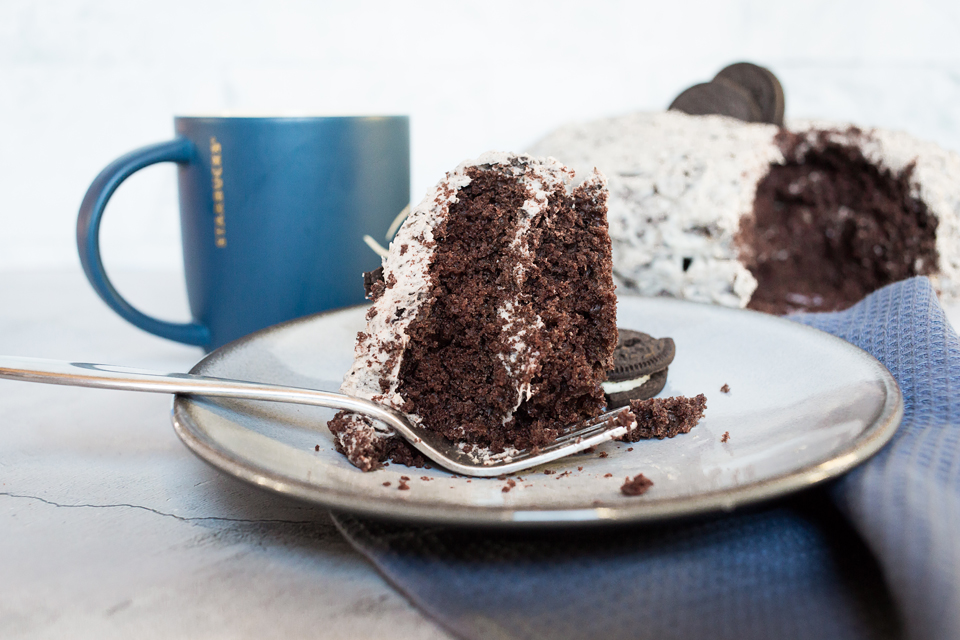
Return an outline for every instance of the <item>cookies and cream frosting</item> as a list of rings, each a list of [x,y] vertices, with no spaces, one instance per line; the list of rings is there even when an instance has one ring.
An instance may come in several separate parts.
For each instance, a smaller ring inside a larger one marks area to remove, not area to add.
[[[771,124],[746,123],[723,116],[692,116],[675,111],[638,113],[560,127],[532,146],[531,153],[552,156],[579,171],[596,167],[607,175],[609,183],[608,217],[613,250],[614,276],[620,289],[651,296],[663,295],[739,307],[748,305],[758,280],[744,265],[735,240],[743,218],[752,214],[757,187],[772,165],[786,162],[776,138],[781,129]],[[940,261],[931,278],[945,297],[960,296],[960,156],[931,143],[920,141],[907,134],[879,129],[851,130],[849,125],[812,121],[792,121],[786,127],[793,132],[829,131],[835,141],[859,147],[866,159],[897,174],[912,164],[911,187],[938,219],[936,243]]]

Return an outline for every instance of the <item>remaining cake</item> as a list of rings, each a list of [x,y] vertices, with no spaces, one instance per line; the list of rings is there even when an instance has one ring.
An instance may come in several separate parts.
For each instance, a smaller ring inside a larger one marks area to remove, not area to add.
[[[554,156],[574,168],[596,167],[609,177],[609,219],[616,282],[625,289],[646,295],[663,295],[782,313],[798,310],[828,310],[845,308],[880,286],[914,275],[927,275],[947,299],[960,295],[960,156],[903,133],[818,122],[789,122],[786,130],[770,124],[747,123],[722,116],[694,116],[674,111],[636,114],[560,128],[533,146],[532,153]]]
[[[616,308],[606,213],[607,192],[605,176],[595,171],[576,189],[569,188],[574,173],[555,160],[503,153],[488,153],[451,171],[413,210],[390,245],[381,275],[365,279],[373,301],[365,328],[358,335],[353,366],[345,377],[340,391],[388,405],[405,413],[411,420],[456,442],[478,457],[547,444],[556,439],[558,427],[599,415],[605,405],[601,383],[613,365],[613,352],[617,341]],[[371,471],[387,459],[417,465],[418,454],[384,425],[341,411],[329,424],[339,450],[357,467]]]

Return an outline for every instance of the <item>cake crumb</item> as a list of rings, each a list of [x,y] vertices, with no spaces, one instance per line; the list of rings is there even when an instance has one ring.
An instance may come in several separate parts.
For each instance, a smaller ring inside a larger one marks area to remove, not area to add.
[[[382,486],[387,487],[391,486],[391,482],[390,481],[386,481],[382,483]]]
[[[318,444],[316,445],[315,446],[315,451],[319,451],[320,449],[320,445]]]
[[[410,480],[410,477],[404,475],[400,477],[401,482],[406,482]]]
[[[578,472],[580,472],[584,469],[583,468],[582,466],[578,466],[577,469]]]
[[[409,490],[410,488],[406,481],[401,479],[400,484],[399,482],[398,490]]]
[[[729,441],[730,437],[729,431],[725,431],[727,432],[724,432],[721,438],[721,443],[726,443]]]
[[[609,456],[608,452],[604,451],[601,451],[598,457],[601,458],[606,458]]]
[[[730,389],[729,385],[725,383],[721,388],[720,391],[726,394],[730,393]]]
[[[543,473],[546,475],[550,475],[554,473],[556,473],[552,470],[548,469],[544,469]]]
[[[508,493],[511,489],[511,487],[509,486],[505,486],[501,488],[502,493]]]
[[[633,447],[630,447],[626,449],[628,450],[626,451],[630,452],[634,450]]]
[[[647,492],[654,483],[641,473],[630,479],[628,475],[620,489],[623,494],[629,496],[637,496],[642,495]]]
[[[421,476],[420,479],[422,481],[430,481],[433,479],[427,476]]]
[[[645,438],[671,438],[682,433],[687,433],[698,424],[706,409],[707,400],[703,393],[691,398],[680,396],[665,398],[656,398],[640,401],[631,401],[630,406],[637,419],[637,426],[620,439],[630,442],[635,442]]]
[[[607,478],[612,477],[612,473],[608,473],[603,476],[605,478]]]

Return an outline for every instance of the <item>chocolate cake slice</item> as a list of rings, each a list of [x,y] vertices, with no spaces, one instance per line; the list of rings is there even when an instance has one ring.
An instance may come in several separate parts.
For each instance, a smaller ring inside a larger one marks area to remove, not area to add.
[[[575,168],[596,166],[609,177],[609,217],[615,281],[626,290],[650,296],[662,295],[779,313],[834,310],[848,307],[881,286],[912,276],[928,276],[946,300],[960,298],[960,155],[900,132],[817,121],[788,121],[784,129],[771,124],[744,122],[720,115],[699,116],[672,111],[639,113],[560,128],[533,146],[533,153],[551,155]]]
[[[557,438],[558,428],[600,414],[606,402],[600,384],[613,364],[613,352],[617,341],[616,308],[606,213],[606,179],[596,171],[574,190],[569,185],[574,173],[551,158],[489,152],[447,174],[406,219],[383,262],[382,280],[367,279],[372,301],[365,329],[358,334],[354,364],[345,377],[340,391],[398,408],[413,421],[454,441],[479,457],[501,454],[516,449],[546,445]],[[356,467],[371,471],[387,459],[417,465],[419,455],[390,430],[359,415],[341,412],[329,424],[338,448]]]

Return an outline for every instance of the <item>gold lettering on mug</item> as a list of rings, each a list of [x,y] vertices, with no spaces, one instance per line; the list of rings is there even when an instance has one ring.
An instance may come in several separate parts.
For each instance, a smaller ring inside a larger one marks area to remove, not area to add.
[[[222,145],[214,137],[210,137],[211,166],[211,176],[213,192],[213,201],[215,216],[214,221],[215,243],[216,247],[222,248],[227,246],[225,226],[225,214],[223,186]]]

